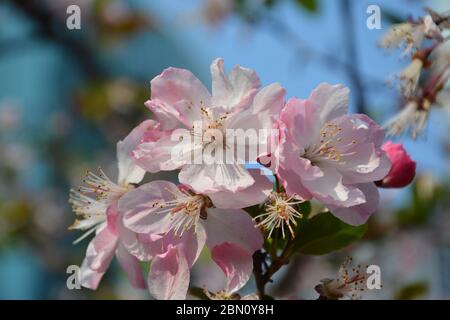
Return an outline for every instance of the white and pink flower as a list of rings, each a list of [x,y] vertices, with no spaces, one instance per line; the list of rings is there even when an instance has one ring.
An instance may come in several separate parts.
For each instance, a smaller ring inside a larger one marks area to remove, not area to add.
[[[252,254],[262,247],[263,241],[261,232],[257,229],[248,213],[241,209],[226,209],[215,207],[214,200],[206,196],[194,192],[184,186],[178,186],[168,181],[154,181],[143,185],[129,192],[119,200],[119,209],[124,215],[124,225],[137,234],[154,235],[146,244],[135,238],[126,245],[131,252],[142,260],[152,260],[150,271],[148,277],[148,284],[150,292],[156,299],[184,299],[188,290],[190,269],[197,259],[205,244],[210,249],[212,258],[223,271],[227,279],[226,292],[234,292],[240,289],[249,279],[253,269]],[[160,248],[155,255],[155,246]],[[136,244],[140,241],[141,245]]]
[[[131,284],[138,288],[145,288],[146,284],[140,269],[139,261],[125,249],[122,239],[136,236],[133,232],[123,227],[120,213],[117,208],[118,200],[125,194],[134,188],[133,184],[138,183],[143,179],[145,171],[133,163],[130,153],[140,143],[143,136],[153,130],[157,130],[157,123],[152,120],[146,120],[138,126],[122,141],[118,142],[117,147],[118,173],[118,180],[116,184],[108,178],[100,168],[98,173],[88,172],[84,180],[84,185],[76,189],[72,189],[69,201],[72,205],[73,210],[77,216],[77,219],[70,229],[87,230],[85,234],[75,241],[75,244],[94,232],[95,236],[88,246],[85,258],[80,269],[80,284],[91,289],[96,289],[104,274],[107,270],[115,255],[119,263],[126,273]]]
[[[381,148],[384,137],[384,130],[368,117],[362,114],[351,115],[347,114],[349,89],[339,85],[320,84],[306,101],[295,98],[288,101],[280,116],[280,132],[281,139],[278,152],[279,160],[279,166],[277,174],[281,180],[288,194],[297,195],[304,199],[309,199],[313,198],[325,204],[332,213],[347,223],[357,225],[364,223],[376,209],[378,205],[378,192],[374,182],[383,179],[389,171],[391,164],[385,153]]]
[[[251,129],[257,132],[263,131],[269,136],[272,130],[274,116],[278,115],[284,104],[284,90],[279,84],[273,84],[259,90],[260,84],[259,78],[253,70],[236,66],[226,75],[224,71],[224,63],[222,59],[217,59],[211,64],[212,84],[212,95],[190,71],[169,67],[151,81],[152,98],[146,104],[161,124],[161,128],[173,133],[156,141],[141,143],[134,153],[136,163],[149,172],[168,171],[180,169],[179,178],[180,183],[188,186],[197,193],[207,194],[221,192],[231,192],[235,194],[255,184],[255,180],[245,167],[243,163],[256,163],[258,158],[263,152],[257,151],[250,156],[245,152],[246,159],[241,159],[236,153],[230,158],[212,163],[192,161],[195,154],[201,154],[215,147],[226,152],[232,151],[240,143],[244,150],[258,147],[247,141],[237,142],[233,139],[226,139],[229,129],[242,132]],[[183,139],[175,135],[177,129],[184,129],[192,139]],[[266,144],[269,139],[265,139],[256,141],[256,144]],[[215,131],[220,133],[220,139],[216,139]],[[196,129],[198,125],[202,128],[199,133]],[[176,154],[174,150],[181,150]]]

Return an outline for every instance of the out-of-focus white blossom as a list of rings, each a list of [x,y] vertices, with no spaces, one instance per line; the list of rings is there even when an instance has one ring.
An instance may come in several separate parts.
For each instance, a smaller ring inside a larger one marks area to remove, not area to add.
[[[222,22],[232,11],[234,7],[234,0],[205,0],[203,6],[200,10],[201,17],[205,20],[205,22],[211,25],[216,25]]]
[[[419,20],[419,22],[410,22],[393,25],[378,44],[384,48],[398,48],[404,46],[404,50],[402,56],[404,56],[420,48],[423,42],[426,38],[433,39],[442,39],[441,29],[434,22],[430,15],[426,15],[424,18]]]
[[[437,85],[445,86],[448,82],[450,75],[450,42],[446,42],[441,44],[434,50],[432,58],[433,62],[431,72],[434,77],[439,77],[440,83]]]
[[[411,96],[415,94],[418,86],[419,80],[424,63],[421,59],[416,58],[399,74],[399,78],[401,81],[401,91],[405,97]]]
[[[411,135],[414,139],[420,134],[422,133],[425,127],[431,105],[428,100],[424,100],[421,106],[416,100],[410,100],[406,105],[401,111],[387,122],[384,127],[386,131],[387,135],[395,136],[401,134],[406,131],[409,131]]]
[[[352,262],[352,258],[348,257],[344,262],[339,269],[338,276],[333,279],[325,279],[321,280],[321,284],[317,285],[315,289],[320,295],[319,299],[336,300],[344,298],[349,298],[353,300],[360,298],[360,293],[365,290],[366,282],[366,278],[365,273],[361,271],[361,265],[355,268],[351,266]]]

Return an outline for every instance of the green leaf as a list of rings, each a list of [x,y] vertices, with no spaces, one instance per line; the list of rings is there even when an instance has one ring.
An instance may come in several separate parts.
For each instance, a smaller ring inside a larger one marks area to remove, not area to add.
[[[318,9],[318,5],[316,0],[295,0],[298,6],[299,6],[304,9],[305,9],[310,12],[316,12]]]
[[[298,205],[299,211],[301,213],[302,213],[304,219],[308,218],[309,214],[310,215],[312,208],[311,203],[310,201],[306,201],[304,202],[303,202]]]
[[[367,230],[367,224],[355,227],[347,224],[338,219],[328,212],[316,214],[310,219],[304,221],[299,225],[294,247],[295,251],[311,255],[320,255],[335,251],[345,247],[357,240],[361,239]]]
[[[408,300],[417,299],[424,296],[429,290],[429,285],[425,282],[420,281],[418,282],[412,283],[407,285],[399,290],[394,294],[394,299],[397,300]]]

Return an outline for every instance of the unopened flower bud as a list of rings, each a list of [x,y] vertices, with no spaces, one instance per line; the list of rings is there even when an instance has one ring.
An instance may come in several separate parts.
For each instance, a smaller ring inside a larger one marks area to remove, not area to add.
[[[415,176],[416,170],[416,162],[412,160],[406,151],[400,143],[396,144],[389,141],[382,146],[382,148],[387,154],[392,163],[391,169],[386,177],[382,180],[377,182],[377,186],[385,188],[401,188],[406,186],[411,183]]]

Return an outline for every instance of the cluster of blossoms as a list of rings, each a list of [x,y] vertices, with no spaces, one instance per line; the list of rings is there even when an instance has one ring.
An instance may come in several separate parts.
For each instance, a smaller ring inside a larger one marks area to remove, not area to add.
[[[190,271],[205,246],[209,249],[211,258],[223,272],[223,287],[219,292],[207,294],[214,298],[235,298],[237,291],[247,283],[253,271],[253,254],[263,248],[264,237],[271,237],[279,228],[283,237],[295,237],[294,227],[302,217],[298,204],[313,199],[325,205],[332,214],[351,225],[363,225],[377,208],[379,196],[377,187],[401,187],[411,182],[416,167],[401,146],[390,144],[383,146],[384,130],[364,114],[348,114],[349,90],[341,85],[320,84],[307,99],[292,98],[286,102],[284,89],[277,83],[261,88],[256,71],[238,66],[225,74],[223,59],[217,59],[211,65],[212,87],[211,94],[190,71],[169,67],[151,81],[151,99],[144,104],[152,111],[155,119],[142,122],[122,141],[117,144],[118,176],[117,183],[108,178],[100,169],[98,173],[88,172],[82,186],[71,191],[70,201],[78,218],[72,228],[88,231],[79,240],[91,233],[96,234],[89,244],[80,272],[80,283],[87,288],[96,289],[114,256],[126,273],[131,284],[138,288],[147,288],[156,299],[185,299],[189,287]],[[179,183],[151,179],[152,174],[161,171],[177,171]],[[145,281],[140,265],[143,261],[151,264]],[[244,209],[255,205],[261,212],[253,217]],[[256,140],[241,134],[249,132],[263,133]],[[252,169],[248,164],[265,164],[266,169]],[[140,184],[149,172],[150,182]],[[272,177],[263,173],[271,170]]]
[[[410,57],[411,61],[406,68],[399,73],[398,77],[400,81],[400,90],[405,102],[403,109],[386,124],[387,133],[391,135],[398,135],[408,130],[413,138],[422,132],[425,127],[431,106],[445,106],[444,102],[448,96],[448,89],[446,85],[450,77],[450,56],[449,37],[445,35],[450,32],[450,12],[439,14],[427,8],[428,14],[421,18],[400,24],[394,25],[380,41],[380,46],[386,48],[393,48],[404,47],[402,57],[406,56]]]

